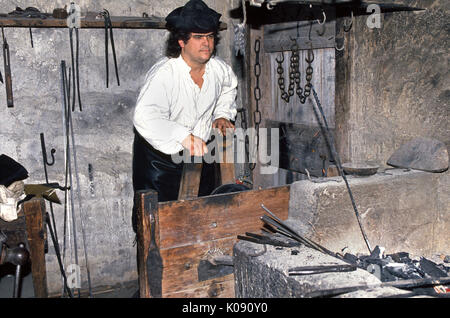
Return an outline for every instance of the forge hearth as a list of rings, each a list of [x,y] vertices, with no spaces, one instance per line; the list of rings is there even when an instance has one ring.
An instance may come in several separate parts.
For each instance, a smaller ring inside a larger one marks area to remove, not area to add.
[[[379,265],[383,273],[370,272],[359,267],[355,270],[344,272],[334,272],[297,276],[289,275],[289,271],[296,267],[315,266],[346,265],[345,261],[302,245],[290,247],[263,245],[245,241],[241,241],[234,245],[235,289],[236,297],[315,297],[332,289],[356,286],[371,286],[372,288],[343,293],[339,297],[398,297],[407,296],[411,292],[390,286],[378,287],[383,282],[390,281],[394,282],[401,281],[401,277],[388,276],[399,270],[399,263],[405,259],[404,273],[410,273],[416,265],[419,271],[404,279],[430,279],[438,277],[420,272],[427,266],[436,266],[423,257],[436,259],[436,255],[450,255],[450,228],[449,193],[450,173],[430,173],[416,170],[392,169],[367,177],[347,177],[366,232],[373,249],[377,246],[385,247],[385,257],[380,251],[378,260],[371,257],[360,231],[345,184],[339,177],[331,178],[326,182],[315,182],[304,180],[293,183],[290,190],[289,216],[285,223],[299,234],[332,251],[351,258],[357,256],[360,263]],[[432,268],[448,280],[448,265],[439,264],[439,268]]]

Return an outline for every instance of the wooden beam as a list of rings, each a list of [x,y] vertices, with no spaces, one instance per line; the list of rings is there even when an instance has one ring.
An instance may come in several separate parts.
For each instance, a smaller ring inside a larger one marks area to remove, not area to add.
[[[235,176],[235,168],[233,160],[229,161],[229,160],[234,158],[233,147],[233,137],[227,137],[229,138],[224,137],[222,157],[222,162],[220,163],[221,183],[222,185],[227,184],[232,184],[236,183]]]
[[[159,252],[159,242],[158,211],[157,192],[152,189],[147,191],[137,191],[135,200],[138,202],[137,215],[137,242],[138,246],[137,251],[140,294],[141,298],[161,297],[162,268],[162,264]],[[150,272],[146,269],[152,268]]]
[[[53,18],[50,14],[46,19],[36,18],[26,18],[22,17],[6,16],[3,14],[0,18],[0,26],[4,27],[27,28],[67,28],[67,23],[66,19],[61,19]],[[161,17],[144,17],[122,16],[111,16],[112,28],[131,29],[166,29],[165,19]],[[90,29],[103,28],[105,27],[103,18],[97,19],[94,14],[81,18],[80,27],[82,29]],[[226,30],[228,26],[224,23],[220,23],[220,30]]]
[[[27,238],[30,255],[32,276],[34,288],[34,293],[36,298],[47,298],[48,296],[46,273],[45,254],[45,249],[46,231],[44,213],[45,215],[45,201],[41,198],[34,198],[22,204],[26,222]]]
[[[265,212],[260,206],[261,202],[275,213],[287,213],[289,197],[289,186],[283,186],[260,190],[253,190],[226,194],[214,195],[183,201],[172,201],[159,203],[159,217],[161,249],[172,247],[182,246],[238,235],[250,230],[258,230],[262,224],[259,218]]]

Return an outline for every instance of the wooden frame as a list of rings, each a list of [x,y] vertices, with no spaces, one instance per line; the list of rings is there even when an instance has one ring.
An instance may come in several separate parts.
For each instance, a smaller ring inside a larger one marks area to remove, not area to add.
[[[140,298],[159,297],[234,297],[234,275],[230,274],[220,277],[213,277],[209,279],[199,280],[199,266],[202,261],[211,260],[218,256],[231,255],[233,247],[237,240],[237,235],[247,232],[259,232],[263,224],[259,218],[265,213],[260,204],[264,205],[284,220],[288,218],[289,185],[286,186],[232,193],[215,195],[191,199],[157,203],[157,194],[154,190],[136,192],[136,199],[138,206],[138,231],[137,235],[138,249],[138,267],[140,291]]]

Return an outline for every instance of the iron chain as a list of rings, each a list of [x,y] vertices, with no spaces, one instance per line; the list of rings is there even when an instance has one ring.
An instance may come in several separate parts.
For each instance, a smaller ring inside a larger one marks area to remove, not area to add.
[[[261,112],[259,109],[259,102],[261,99],[261,91],[259,82],[261,73],[260,56],[260,40],[256,38],[254,50],[255,54],[255,58],[254,73],[256,81],[254,90],[255,106],[255,110],[253,116],[256,133],[256,150],[260,149],[259,148],[259,128],[262,118]],[[253,170],[257,163],[250,163],[250,169]]]
[[[280,60],[276,59],[277,64],[278,62],[277,72],[279,76],[278,81],[278,85],[280,89],[281,93],[281,98],[288,103],[291,97],[294,93],[294,88],[296,93],[300,99],[301,104],[305,104],[306,98],[310,96],[312,86],[311,82],[314,69],[313,71],[312,63],[314,59],[314,53],[312,47],[308,50],[307,56],[305,60],[308,64],[308,65],[305,71],[305,75],[306,83],[304,89],[301,86],[301,74],[299,68],[299,50],[298,45],[295,39],[293,39],[294,43],[291,48],[291,54],[289,72],[289,84],[287,93],[285,89],[284,71],[282,63],[284,62],[284,54],[282,51],[282,59]]]

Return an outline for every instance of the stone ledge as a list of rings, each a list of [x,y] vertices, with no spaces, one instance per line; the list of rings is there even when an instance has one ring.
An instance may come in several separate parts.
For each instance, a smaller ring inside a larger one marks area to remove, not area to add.
[[[437,253],[448,253],[450,233],[444,229],[449,227],[448,193],[440,191],[442,180],[446,180],[448,173],[431,173],[413,170],[394,169],[368,177],[358,177],[348,176],[348,181],[370,243],[373,247],[377,245],[385,247],[387,253],[405,251],[414,255],[427,256]],[[347,189],[341,177],[336,177],[325,183],[316,183],[306,180],[295,182],[291,186],[288,224],[295,228],[301,234],[335,252],[364,253],[368,252],[358,225]]]
[[[368,272],[359,268],[355,271],[338,273],[326,273],[303,276],[288,276],[289,269],[300,266],[347,264],[340,260],[304,246],[292,247],[277,247],[266,245],[267,251],[259,256],[251,256],[263,252],[263,245],[241,241],[235,244],[233,252],[234,258],[235,292],[237,298],[302,298],[313,292],[336,288],[357,286],[368,284],[379,284],[380,280]],[[396,288],[379,288],[375,290],[361,291],[350,293],[345,297],[371,297],[399,295],[409,292]]]

